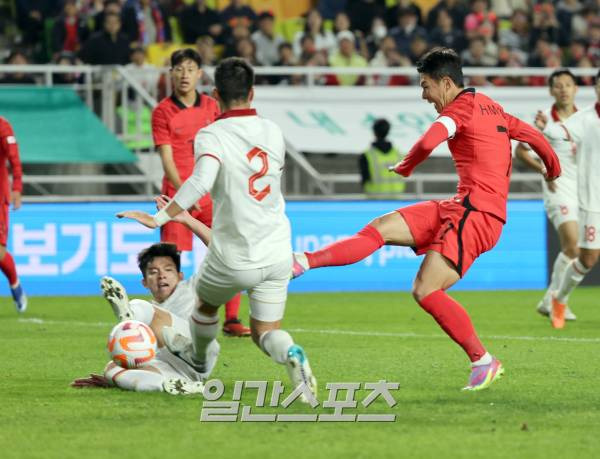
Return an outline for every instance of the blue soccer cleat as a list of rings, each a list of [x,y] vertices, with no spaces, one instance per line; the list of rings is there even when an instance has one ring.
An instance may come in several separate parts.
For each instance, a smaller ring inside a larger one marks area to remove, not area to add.
[[[313,395],[316,401],[317,393],[317,381],[313,374],[305,352],[301,346],[294,344],[288,348],[286,365],[290,379],[291,379],[294,389],[304,384]],[[306,394],[300,394],[300,401],[304,403],[311,403],[305,395]]]
[[[28,302],[27,297],[19,281],[19,283],[14,287],[10,287],[11,293],[15,303],[15,307],[18,313],[24,313],[27,308]]]

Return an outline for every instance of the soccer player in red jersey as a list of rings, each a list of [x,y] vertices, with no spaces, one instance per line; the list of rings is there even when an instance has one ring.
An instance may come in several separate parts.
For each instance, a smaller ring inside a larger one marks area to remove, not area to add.
[[[0,117],[0,190],[2,194],[0,212],[0,268],[8,280],[17,311],[21,313],[27,309],[27,298],[19,281],[13,256],[7,251],[7,244],[9,224],[9,205],[12,204],[15,211],[21,207],[22,179],[22,171],[16,139],[12,127],[5,118]],[[10,164],[12,179],[12,186],[10,185],[7,160]]]
[[[313,253],[295,254],[294,278],[311,268],[351,264],[365,258],[385,244],[413,247],[417,254],[426,254],[413,285],[413,296],[420,306],[434,318],[449,337],[462,347],[471,361],[471,375],[465,390],[480,390],[486,388],[504,373],[501,362],[488,353],[478,337],[466,310],[445,292],[460,279],[479,255],[493,248],[499,238],[506,219],[506,206],[511,170],[511,138],[528,143],[541,158],[546,168],[544,175],[548,181],[557,178],[561,171],[557,156],[543,136],[537,129],[506,113],[497,102],[471,88],[464,89],[461,61],[455,51],[447,48],[435,48],[425,55],[417,66],[423,98],[434,105],[439,116],[412,148],[406,157],[392,169],[397,173],[406,177],[441,143],[447,140],[459,178],[457,194],[451,199],[439,201],[428,201],[405,207],[377,218],[356,234]]]
[[[172,198],[181,185],[192,173],[195,162],[193,148],[193,144],[196,133],[202,128],[213,122],[219,114],[218,104],[213,98],[197,92],[196,87],[202,76],[201,58],[195,50],[189,48],[176,51],[171,56],[171,75],[173,86],[173,94],[160,102],[152,113],[152,130],[154,142],[160,154],[164,172],[162,194]],[[175,243],[179,251],[192,251],[192,232],[181,224],[176,222],[169,222],[161,228],[161,241]],[[250,336],[250,329],[242,324],[238,317],[240,302],[239,294],[225,305],[225,322],[222,331],[228,336]],[[205,194],[190,211],[193,217],[210,227],[212,220],[212,202],[210,194]]]

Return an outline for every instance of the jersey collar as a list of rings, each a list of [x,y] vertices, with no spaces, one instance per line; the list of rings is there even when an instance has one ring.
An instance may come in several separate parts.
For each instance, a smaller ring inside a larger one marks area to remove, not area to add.
[[[217,120],[229,118],[233,117],[252,116],[256,116],[257,114],[256,110],[251,108],[247,108],[249,109],[234,109],[227,111],[223,113],[217,117]]]
[[[188,107],[176,97],[175,93],[173,93],[170,97],[172,101],[178,108],[182,110],[184,109],[191,108],[191,107]],[[200,107],[201,103],[201,97],[197,90],[196,93],[195,91],[196,97],[194,103],[192,107]]]
[[[557,111],[556,104],[553,104],[551,108],[551,116],[554,122],[559,122],[561,121]],[[574,112],[577,112],[577,108],[578,107],[574,106]]]

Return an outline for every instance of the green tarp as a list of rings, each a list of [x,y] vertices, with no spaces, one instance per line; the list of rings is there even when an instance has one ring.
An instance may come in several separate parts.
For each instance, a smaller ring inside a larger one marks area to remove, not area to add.
[[[136,161],[136,157],[114,136],[100,120],[82,101],[73,89],[52,87],[8,87],[0,87],[0,115],[8,119],[14,129],[19,144],[21,161],[25,163],[126,163]]]

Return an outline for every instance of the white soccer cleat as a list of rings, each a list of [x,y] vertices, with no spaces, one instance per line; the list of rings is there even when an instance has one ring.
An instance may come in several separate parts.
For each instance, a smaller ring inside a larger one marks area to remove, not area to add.
[[[552,308],[552,301],[551,292],[547,291],[544,296],[540,301],[537,306],[537,312],[543,316],[550,317],[551,312]],[[567,321],[575,321],[577,318],[575,314],[574,314],[567,304],[564,314],[564,319]]]
[[[101,280],[100,286],[104,297],[110,304],[116,317],[120,321],[134,319],[132,310],[130,309],[128,296],[126,291],[120,282],[115,279],[105,275]]]
[[[286,363],[288,374],[295,389],[304,383],[313,395],[316,400],[317,398],[317,382],[310,367],[306,354],[301,346],[294,344],[289,349],[287,353],[288,355]],[[309,401],[303,393],[299,398],[302,403],[309,403]]]
[[[575,314],[571,311],[568,305],[567,306],[565,310],[565,316],[564,316],[566,321],[575,321],[577,318]]]
[[[220,351],[220,346],[216,339],[210,342],[206,351],[206,362],[200,362],[196,360],[193,348],[193,343],[191,339],[175,331],[174,327],[170,327],[164,326],[162,330],[163,339],[170,352],[188,365],[198,376],[200,380],[204,381],[208,379],[213,370],[216,365]]]
[[[203,382],[197,381],[192,381],[185,378],[168,378],[163,383],[163,388],[165,392],[174,395],[186,395],[201,394],[204,390],[204,386]]]

